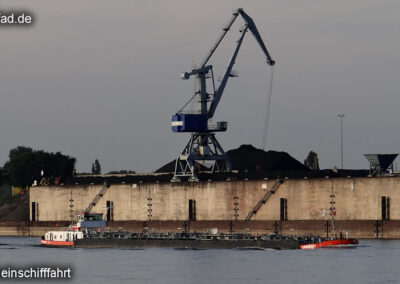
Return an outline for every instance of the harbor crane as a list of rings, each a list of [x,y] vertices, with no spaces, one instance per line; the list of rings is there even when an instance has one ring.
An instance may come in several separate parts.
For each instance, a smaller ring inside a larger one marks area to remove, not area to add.
[[[229,77],[237,77],[231,72],[245,35],[249,29],[252,33],[265,55],[268,65],[272,66],[276,63],[271,57],[262,39],[252,18],[247,15],[241,7],[233,12],[233,15],[212,47],[198,68],[194,67],[190,72],[185,72],[181,73],[181,79],[186,80],[193,76],[197,81],[198,87],[192,99],[197,98],[197,110],[194,112],[186,112],[182,110],[186,105],[182,109],[172,116],[172,131],[180,133],[191,132],[191,138],[176,160],[175,165],[175,172],[172,181],[181,181],[182,178],[191,181],[198,181],[198,173],[200,169],[200,164],[209,163],[211,172],[232,172],[231,164],[227,155],[215,137],[215,132],[223,132],[227,130],[227,121],[220,121],[213,125],[208,124],[209,120],[213,118],[216,109],[220,101]],[[236,43],[236,47],[218,87],[216,89],[214,79],[213,66],[208,64],[210,59],[229,30],[236,19],[240,14],[246,24],[240,30],[241,34]],[[206,84],[208,79],[211,79],[212,87],[212,91],[208,92]]]

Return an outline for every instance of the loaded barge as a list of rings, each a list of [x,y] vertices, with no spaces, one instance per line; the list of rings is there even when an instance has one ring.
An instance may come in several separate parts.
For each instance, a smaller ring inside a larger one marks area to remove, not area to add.
[[[106,221],[102,219],[102,214],[98,213],[81,213],[77,215],[77,224],[60,231],[50,231],[45,234],[41,241],[41,245],[47,247],[65,247],[88,248],[165,248],[188,249],[232,249],[237,248],[260,249],[298,249],[300,244],[297,238],[272,235],[265,235],[256,237],[249,234],[218,234],[216,229],[211,230],[210,234],[194,233],[167,233],[163,234],[149,233],[111,232],[106,230]]]
[[[86,238],[79,239],[75,242],[74,247],[93,248],[163,248],[186,249],[275,249],[299,249],[299,243],[295,238],[291,238],[279,236],[264,236],[256,237],[246,234],[221,234],[213,235],[209,234],[187,233],[147,234],[124,233],[113,233],[109,234],[103,234],[100,236],[90,236]]]
[[[81,213],[77,215],[77,224],[60,231],[53,231],[47,232],[41,240],[41,245],[47,247],[64,247],[87,248],[134,248],[138,249],[151,248],[197,249],[303,249],[308,249],[358,244],[358,240],[341,238],[336,240],[311,236],[305,237],[270,235],[253,236],[249,234],[243,234],[239,233],[231,234],[218,234],[215,227],[208,234],[200,233],[135,233],[119,231],[115,232],[108,231],[106,228],[106,221],[102,219],[102,214],[96,213]]]

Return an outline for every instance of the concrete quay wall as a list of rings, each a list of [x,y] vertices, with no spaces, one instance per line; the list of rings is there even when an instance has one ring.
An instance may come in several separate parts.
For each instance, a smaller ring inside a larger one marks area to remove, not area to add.
[[[112,184],[92,209],[92,212],[107,213],[107,201],[112,202],[111,221],[147,221],[151,220],[168,221],[202,221],[234,220],[244,221],[247,215],[273,186],[277,180],[257,180],[253,181],[240,180],[224,181],[164,183]],[[266,203],[262,205],[252,217],[251,221],[272,221],[283,220],[291,221],[302,220],[325,221],[330,219],[329,212],[331,190],[335,196],[336,220],[358,220],[373,221],[382,220],[382,209],[386,212],[386,219],[395,220],[400,220],[400,177],[377,177],[373,178],[333,178],[311,179],[286,179],[271,196]],[[100,191],[103,185],[66,185],[62,186],[34,187],[30,188],[30,215],[31,221],[67,221],[78,212],[84,210]],[[382,196],[388,200],[386,205],[382,205]],[[287,200],[282,209],[282,199]],[[286,211],[282,220],[282,210]]]

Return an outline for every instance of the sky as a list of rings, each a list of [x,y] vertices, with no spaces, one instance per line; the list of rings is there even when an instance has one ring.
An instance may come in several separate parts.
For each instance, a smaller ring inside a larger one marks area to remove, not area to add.
[[[0,26],[0,165],[7,161],[10,149],[21,145],[52,152],[58,151],[77,158],[77,172],[89,172],[95,159],[99,159],[103,172],[128,169],[143,172],[153,171],[177,157],[188,141],[190,134],[172,133],[171,117],[193,94],[194,80],[182,81],[179,73],[191,70],[192,62],[199,64],[216,39],[234,9],[241,7],[252,17],[272,57],[276,61],[266,149],[287,152],[302,162],[311,150],[318,153],[321,168],[340,167],[340,121],[337,115],[343,113],[343,147],[345,168],[369,168],[364,153],[400,153],[400,133],[398,129],[400,77],[400,2],[387,0],[322,1],[310,0],[211,1],[147,0],[19,1],[3,0],[0,4],[0,11],[23,10],[33,15],[34,25],[21,27]],[[213,121],[228,120],[228,132],[216,134],[225,151],[247,143],[261,149],[270,69],[265,62],[265,56],[249,32],[245,38],[234,67],[240,75],[229,80]],[[243,20],[239,18],[211,61],[217,78],[221,75],[232,53]]]

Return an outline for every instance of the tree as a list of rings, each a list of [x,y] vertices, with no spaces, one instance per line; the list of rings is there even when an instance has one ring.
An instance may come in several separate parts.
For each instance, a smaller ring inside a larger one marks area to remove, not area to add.
[[[76,158],[64,155],[59,152],[53,153],[46,152],[42,150],[33,150],[32,148],[21,146],[15,148],[10,150],[9,159],[4,165],[2,169],[9,183],[15,186],[21,186],[23,187],[32,185],[33,181],[37,179],[38,183],[42,177],[41,172],[44,171],[44,177],[49,178],[60,177],[64,178],[73,176],[75,169]]]
[[[98,160],[97,158],[94,163],[92,165],[92,174],[100,175],[101,173],[101,166],[99,161]]]

